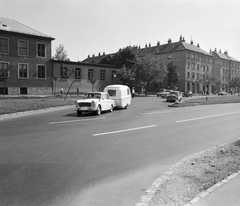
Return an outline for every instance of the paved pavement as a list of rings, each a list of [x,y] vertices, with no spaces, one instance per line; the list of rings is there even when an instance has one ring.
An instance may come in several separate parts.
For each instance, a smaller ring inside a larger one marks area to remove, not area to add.
[[[184,206],[239,206],[240,204],[240,170],[239,172],[232,175],[227,178],[219,183],[218,183],[211,188],[210,188],[205,192],[202,193],[197,197],[191,201],[191,203]]]

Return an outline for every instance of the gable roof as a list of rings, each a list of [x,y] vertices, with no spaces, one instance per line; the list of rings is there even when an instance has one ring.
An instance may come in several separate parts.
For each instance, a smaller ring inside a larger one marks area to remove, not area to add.
[[[222,53],[221,52],[213,51],[212,53],[214,54],[219,58],[230,61],[240,62],[240,61],[232,57],[227,53],[226,52]]]
[[[6,18],[0,17],[0,31],[4,31],[17,33],[22,34],[34,36],[40,37],[47,38],[54,40],[55,39],[50,36],[46,35],[27,26],[16,21],[15,20]]]

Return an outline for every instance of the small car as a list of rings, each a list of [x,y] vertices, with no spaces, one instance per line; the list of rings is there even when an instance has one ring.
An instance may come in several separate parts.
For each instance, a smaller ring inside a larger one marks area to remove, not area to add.
[[[168,102],[172,102],[181,101],[182,100],[182,96],[180,92],[178,91],[172,91],[172,93],[171,91],[169,95],[167,95],[166,100]]]
[[[183,94],[184,97],[192,97],[193,95],[194,94],[190,91],[185,91]]]
[[[227,95],[227,92],[223,91],[222,91],[218,93],[219,96],[223,96]]]
[[[76,107],[76,111],[79,116],[84,112],[93,112],[97,115],[100,115],[102,111],[107,111],[112,112],[115,106],[114,100],[112,100],[107,92],[89,92],[84,95],[83,99],[77,100],[75,102]]]
[[[174,90],[168,89],[161,89],[163,90],[159,90],[161,91],[157,93],[157,97],[159,97],[166,98],[169,93],[173,91]]]

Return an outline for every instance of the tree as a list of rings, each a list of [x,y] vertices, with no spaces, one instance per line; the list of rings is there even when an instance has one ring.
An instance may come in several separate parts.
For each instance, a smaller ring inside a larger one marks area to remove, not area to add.
[[[64,61],[70,61],[70,58],[69,60],[67,52],[64,48],[64,45],[60,44],[57,48],[56,46],[56,52],[53,58],[54,59]]]
[[[234,89],[235,93],[236,91],[237,90],[238,90],[238,94],[239,94],[240,84],[240,77],[233,77],[229,82],[229,87]]]
[[[145,94],[147,95],[149,87],[154,83],[158,83],[163,82],[167,74],[167,69],[162,61],[156,60],[158,59],[154,59],[149,55],[148,55],[141,61],[139,60],[136,65],[135,68],[136,68],[135,73],[136,78],[135,81],[137,86],[144,86],[145,88]]]
[[[178,72],[177,66],[173,64],[175,63],[171,62],[167,64],[167,67],[168,73],[166,77],[167,82],[169,89],[171,85],[172,84],[170,83],[175,84],[180,80],[180,76]]]
[[[7,66],[7,68],[2,68],[0,71],[0,81],[3,81],[4,87],[3,96],[5,96],[6,88],[6,83],[9,77],[9,71],[11,70],[12,66]]]
[[[220,88],[221,83],[221,79],[219,75],[218,75],[213,71],[211,75],[208,74],[210,83],[212,84],[213,89],[213,93],[217,93],[218,92],[218,88]],[[207,74],[208,73],[205,73],[205,77]]]
[[[122,67],[125,65],[125,67],[130,69],[131,68],[135,65],[137,60],[136,59],[136,47],[126,47],[126,48],[119,50],[117,53],[108,55],[102,58],[100,61],[101,64],[108,64],[117,66]]]
[[[120,82],[124,85],[129,85],[130,87],[134,84],[135,76],[135,68],[127,68],[124,64],[122,68],[117,70],[116,75],[117,73],[117,77],[119,81]]]

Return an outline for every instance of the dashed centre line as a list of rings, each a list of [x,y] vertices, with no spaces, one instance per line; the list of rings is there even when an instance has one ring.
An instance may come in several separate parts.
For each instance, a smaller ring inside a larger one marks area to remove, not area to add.
[[[165,113],[169,113],[173,111],[162,111],[156,110],[158,111],[153,111],[145,113],[142,113],[142,115],[147,115],[156,114]]]
[[[198,120],[203,119],[210,118],[214,117],[223,116],[227,115],[240,113],[240,111],[238,112],[225,113],[221,114],[213,115],[201,117],[189,119],[176,121],[176,123],[180,123],[185,122]]]
[[[61,124],[68,123],[79,122],[88,121],[92,121],[97,120],[106,119],[106,117],[102,117],[100,118],[96,118],[88,119],[74,120],[63,121],[55,122],[51,122],[48,124]]]
[[[155,125],[148,125],[150,126],[146,126],[133,128],[122,130],[107,132],[101,133],[93,134],[93,136],[97,136],[106,135],[117,133],[125,132],[137,130],[150,128],[155,127],[157,126]]]

